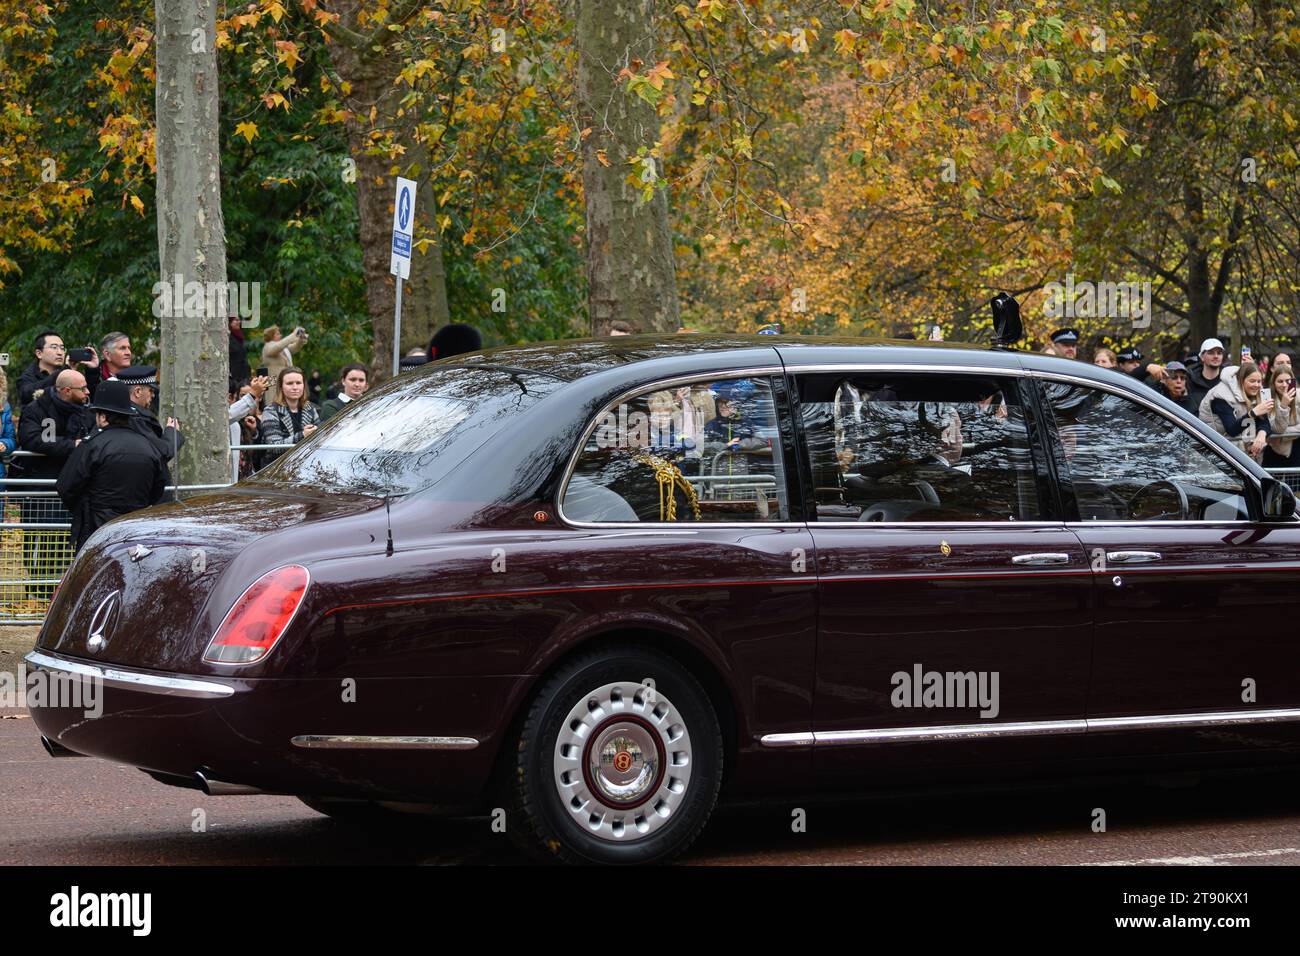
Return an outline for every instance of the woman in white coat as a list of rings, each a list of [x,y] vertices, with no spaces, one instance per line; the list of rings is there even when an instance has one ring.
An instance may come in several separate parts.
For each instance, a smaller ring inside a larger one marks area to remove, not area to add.
[[[1218,383],[1205,395],[1199,409],[1199,417],[1256,461],[1261,460],[1271,429],[1269,418],[1276,406],[1272,399],[1262,399],[1263,376],[1252,362],[1245,362],[1239,367],[1223,368]]]

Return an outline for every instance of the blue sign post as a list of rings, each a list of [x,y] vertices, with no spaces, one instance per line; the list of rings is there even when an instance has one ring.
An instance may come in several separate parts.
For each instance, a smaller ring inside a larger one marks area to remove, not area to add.
[[[411,261],[413,223],[415,211],[416,182],[399,177],[396,183],[390,264],[390,273],[394,275],[396,284],[393,344],[393,377],[399,373],[401,321],[402,285],[404,279],[409,278]]]

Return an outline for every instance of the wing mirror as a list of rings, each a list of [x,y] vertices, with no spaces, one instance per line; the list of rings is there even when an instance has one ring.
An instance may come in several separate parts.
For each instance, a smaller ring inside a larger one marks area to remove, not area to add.
[[[1262,485],[1264,517],[1265,521],[1286,521],[1295,519],[1297,503],[1294,492],[1284,480],[1270,477],[1265,479]]]

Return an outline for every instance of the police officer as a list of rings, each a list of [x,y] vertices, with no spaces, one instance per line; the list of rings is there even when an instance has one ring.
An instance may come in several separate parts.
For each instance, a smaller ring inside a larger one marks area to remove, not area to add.
[[[1077,330],[1070,328],[1063,328],[1053,331],[1050,336],[1051,346],[1057,356],[1069,359],[1077,359],[1077,345],[1079,338]]]
[[[162,458],[154,443],[132,427],[131,420],[140,413],[130,399],[130,385],[111,379],[101,383],[89,408],[94,411],[100,431],[79,443],[68,460],[56,484],[56,491],[71,515],[74,550],[79,551],[96,529],[113,518],[159,502],[165,490],[167,474]]]
[[[160,423],[153,410],[156,404],[158,387],[157,368],[149,365],[136,365],[124,369],[115,376],[118,381],[127,383],[130,388],[130,400],[136,407],[139,414],[131,418],[131,427],[152,442],[159,451],[165,465],[184,444],[184,438],[179,429],[178,422],[173,418],[168,418],[165,427]]]
[[[1124,374],[1163,393],[1168,394],[1161,386],[1167,380],[1167,369],[1157,364],[1144,362],[1143,354],[1137,347],[1129,345],[1117,352],[1118,370]]]

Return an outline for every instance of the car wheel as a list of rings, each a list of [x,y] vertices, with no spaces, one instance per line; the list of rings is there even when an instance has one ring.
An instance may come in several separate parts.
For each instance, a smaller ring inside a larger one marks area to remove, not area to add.
[[[687,848],[702,831],[716,802],[723,771],[723,743],[717,717],[701,684],[674,659],[642,647],[609,647],[569,661],[546,680],[534,696],[519,734],[509,786],[510,807],[508,831],[526,849],[554,860],[571,863],[635,864],[667,861]]]

